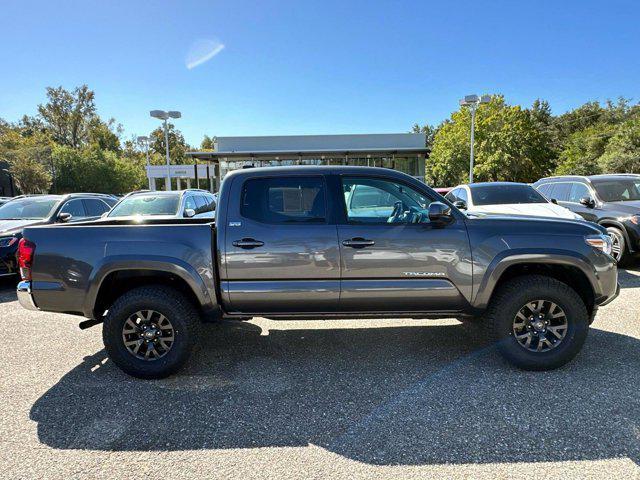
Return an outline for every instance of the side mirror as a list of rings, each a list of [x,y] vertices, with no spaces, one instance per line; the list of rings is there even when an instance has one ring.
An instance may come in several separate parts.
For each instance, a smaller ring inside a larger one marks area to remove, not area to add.
[[[590,197],[582,197],[579,201],[579,203],[587,207],[588,208],[594,208],[595,206],[595,201]]]
[[[551,198],[550,201],[552,203],[558,205],[558,203],[557,199],[553,198]]]
[[[451,208],[447,205],[443,203],[439,202],[432,202],[428,208],[428,215],[429,221],[435,224],[444,225],[449,223],[452,219],[451,212]]]
[[[457,208],[461,210],[466,210],[467,208],[467,203],[463,200],[458,200],[452,203]]]
[[[194,209],[185,209],[184,213],[184,217],[186,218],[190,218],[195,216],[196,213]]]
[[[63,212],[65,213],[59,213],[57,217],[57,221],[61,223],[65,223],[71,220],[72,216],[70,213],[69,213]]]

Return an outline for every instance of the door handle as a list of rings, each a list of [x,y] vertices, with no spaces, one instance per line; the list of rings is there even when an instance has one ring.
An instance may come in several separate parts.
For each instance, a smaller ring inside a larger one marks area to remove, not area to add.
[[[345,246],[353,248],[363,248],[375,245],[375,242],[372,240],[365,239],[361,237],[355,237],[344,241],[341,243]]]
[[[242,238],[244,239],[233,241],[232,244],[233,246],[245,249],[252,249],[258,247],[264,246],[264,242],[250,238]]]

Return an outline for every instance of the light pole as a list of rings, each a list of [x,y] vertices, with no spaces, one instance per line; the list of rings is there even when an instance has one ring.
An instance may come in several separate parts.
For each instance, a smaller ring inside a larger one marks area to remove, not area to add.
[[[165,189],[170,192],[171,189],[170,164],[168,132],[167,122],[168,118],[175,118],[173,119],[181,118],[181,113],[178,111],[172,111],[154,110],[150,112],[151,117],[163,120],[164,134],[165,138],[166,154],[166,163],[167,167],[166,178],[166,184]]]
[[[149,137],[145,136],[138,136],[137,138],[137,142],[141,145],[145,145],[146,158],[147,174],[148,178],[149,190],[152,190],[152,183],[151,178],[149,174],[150,159],[149,156],[149,147],[151,140]]]
[[[475,95],[467,95],[459,101],[460,105],[469,107],[471,118],[470,150],[469,183],[473,183],[474,155],[474,146],[475,114],[478,107],[481,104],[489,103],[491,99],[491,95],[483,95],[479,97]]]

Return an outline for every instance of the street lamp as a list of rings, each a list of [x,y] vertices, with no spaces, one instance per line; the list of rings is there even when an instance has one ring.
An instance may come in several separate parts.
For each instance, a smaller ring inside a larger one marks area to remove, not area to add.
[[[175,118],[173,119],[181,118],[181,113],[178,111],[172,111],[154,110],[150,112],[150,116],[158,119],[163,120],[164,131],[166,151],[166,163],[167,167],[166,186],[166,190],[171,191],[170,165],[169,146],[168,135],[168,131],[167,122],[168,118]]]
[[[152,190],[152,184],[150,175],[149,170],[150,163],[149,152],[149,146],[151,142],[150,138],[146,136],[138,136],[137,138],[137,142],[141,145],[145,146],[146,158],[147,173],[149,186],[149,190]]]
[[[474,132],[475,114],[479,105],[489,103],[491,99],[491,95],[483,95],[479,97],[475,95],[467,95],[459,101],[460,105],[469,107],[471,115],[471,125],[470,148],[470,158],[469,179],[469,183],[473,183],[474,155]]]

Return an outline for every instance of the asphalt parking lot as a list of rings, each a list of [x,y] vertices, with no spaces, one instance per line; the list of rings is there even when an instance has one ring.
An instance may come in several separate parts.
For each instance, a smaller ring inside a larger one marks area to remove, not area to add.
[[[640,478],[640,272],[640,268],[620,272],[621,298],[600,310],[583,351],[572,364],[553,372],[522,372],[510,367],[480,338],[474,338],[456,321],[377,320],[276,322],[258,319],[249,323],[209,325],[186,371],[162,381],[141,381],[125,376],[106,358],[98,328],[80,331],[75,317],[22,310],[9,283],[0,286],[0,318],[3,334],[0,343],[0,478],[148,477],[157,478],[369,478],[373,477],[522,478]]]

